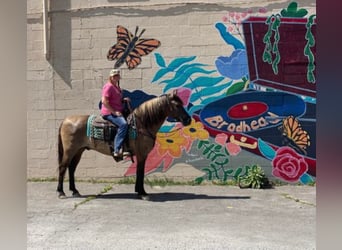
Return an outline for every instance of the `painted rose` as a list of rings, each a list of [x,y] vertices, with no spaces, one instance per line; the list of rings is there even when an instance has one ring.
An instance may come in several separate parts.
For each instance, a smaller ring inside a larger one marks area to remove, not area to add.
[[[290,147],[282,147],[277,150],[274,158],[272,161],[273,170],[272,171],[273,175],[288,182],[297,182],[303,174],[307,172],[308,168],[308,164],[302,156],[296,153],[296,151]]]

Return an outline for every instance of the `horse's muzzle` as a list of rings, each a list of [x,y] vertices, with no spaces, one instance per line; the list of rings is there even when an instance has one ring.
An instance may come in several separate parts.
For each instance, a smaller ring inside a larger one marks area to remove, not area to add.
[[[184,119],[182,119],[182,124],[185,126],[187,126],[191,124],[191,118],[192,117],[188,116]]]

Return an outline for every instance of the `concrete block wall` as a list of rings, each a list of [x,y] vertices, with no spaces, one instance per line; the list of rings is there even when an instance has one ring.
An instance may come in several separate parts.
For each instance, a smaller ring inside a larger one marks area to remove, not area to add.
[[[166,61],[179,57],[196,55],[199,62],[209,65],[209,69],[215,69],[214,61],[217,55],[231,55],[231,50],[222,40],[214,26],[229,11],[243,11],[251,9],[267,8],[267,12],[274,13],[287,6],[290,1],[246,1],[242,0],[228,1],[163,1],[159,0],[141,1],[106,1],[102,0],[90,1],[69,1],[65,0],[49,1],[48,15],[49,27],[47,36],[48,54],[44,56],[43,0],[28,0],[27,5],[27,87],[28,91],[27,110],[27,178],[57,177],[57,139],[59,123],[69,114],[98,114],[98,102],[100,98],[102,86],[107,79],[109,71],[115,63],[106,59],[107,50],[116,42],[116,25],[122,25],[133,33],[136,26],[146,30],[142,37],[159,39],[162,45],[155,51],[162,54]],[[95,152],[88,151],[84,153],[76,174],[78,178],[121,178],[130,163],[115,163],[112,158]],[[151,84],[151,80],[158,69],[152,52],[151,54],[142,58],[142,64],[130,72],[125,65],[122,69],[121,87],[131,91],[140,89],[150,94],[158,95],[162,93],[162,88],[156,84]],[[166,174],[176,178],[192,178],[198,174],[198,170],[185,163],[176,166]],[[302,6],[314,12],[315,8],[314,1],[296,1]]]

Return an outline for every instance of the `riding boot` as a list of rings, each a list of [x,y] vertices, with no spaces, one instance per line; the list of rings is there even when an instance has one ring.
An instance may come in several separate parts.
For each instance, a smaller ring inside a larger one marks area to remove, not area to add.
[[[127,137],[126,138],[124,141],[123,146],[123,156],[125,157],[129,157],[130,155],[132,163],[134,163],[133,157],[133,153],[129,146],[129,141]]]

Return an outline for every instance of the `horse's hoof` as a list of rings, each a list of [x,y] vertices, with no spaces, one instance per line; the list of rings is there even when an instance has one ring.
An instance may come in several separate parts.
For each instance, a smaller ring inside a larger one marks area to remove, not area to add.
[[[66,193],[59,193],[58,198],[62,199],[66,199],[68,197],[64,194]]]
[[[81,197],[81,194],[78,192],[73,192],[72,197],[77,198]]]

